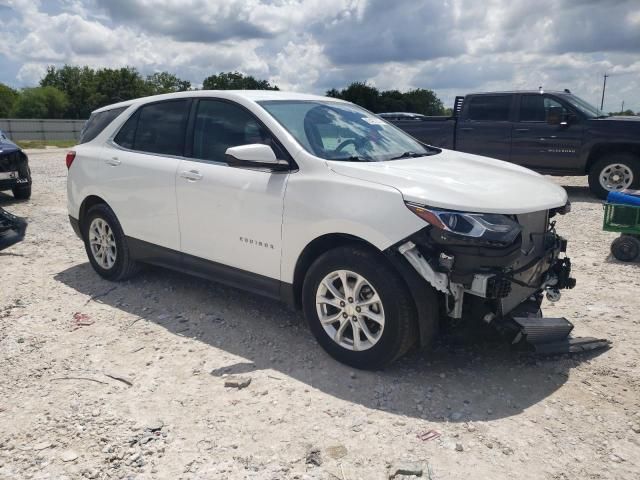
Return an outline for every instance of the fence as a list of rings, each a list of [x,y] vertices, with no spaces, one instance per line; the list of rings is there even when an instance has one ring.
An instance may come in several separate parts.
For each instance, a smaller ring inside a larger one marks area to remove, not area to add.
[[[0,119],[0,129],[11,139],[15,141],[24,140],[79,140],[81,131],[86,120],[37,119]]]

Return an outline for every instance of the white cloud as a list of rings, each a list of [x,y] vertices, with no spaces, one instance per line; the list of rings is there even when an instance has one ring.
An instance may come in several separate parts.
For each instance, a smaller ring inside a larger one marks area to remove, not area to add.
[[[11,62],[14,78],[0,75],[0,80],[17,86],[35,84],[46,65],[70,63],[98,67],[134,66],[144,73],[167,69],[197,85],[209,74],[235,69],[267,79],[286,89],[321,92],[331,87],[342,87],[354,80],[367,80],[383,89],[434,88],[447,104],[457,94],[480,90],[514,88],[568,88],[595,103],[599,97],[603,72],[610,73],[605,109],[616,109],[624,99],[626,106],[640,111],[640,3],[633,0],[610,1],[529,0],[451,0],[420,2],[407,0],[173,0],[0,0],[0,15],[4,31],[0,53]]]

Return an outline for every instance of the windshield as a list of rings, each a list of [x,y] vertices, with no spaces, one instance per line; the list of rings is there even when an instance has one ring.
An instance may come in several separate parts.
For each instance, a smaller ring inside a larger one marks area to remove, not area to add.
[[[589,118],[595,118],[604,117],[608,116],[601,111],[601,110],[582,99],[574,95],[570,94],[568,95],[564,95],[563,98],[567,100],[570,104],[579,110],[583,113]]]
[[[423,145],[381,118],[355,105],[329,101],[263,101],[258,103],[270,114],[310,153],[326,160],[347,161],[383,161],[430,155],[440,152],[439,149]]]

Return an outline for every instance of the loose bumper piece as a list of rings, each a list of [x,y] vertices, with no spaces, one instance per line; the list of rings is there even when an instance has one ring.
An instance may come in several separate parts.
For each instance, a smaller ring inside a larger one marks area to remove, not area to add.
[[[23,218],[13,215],[1,208],[0,209],[0,251],[23,240],[27,226],[27,222]]]

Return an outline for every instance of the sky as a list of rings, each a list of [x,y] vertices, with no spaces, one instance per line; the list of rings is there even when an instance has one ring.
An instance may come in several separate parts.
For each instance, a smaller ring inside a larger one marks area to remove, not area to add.
[[[36,86],[47,65],[88,65],[97,68],[131,66],[146,74],[167,70],[199,87],[206,76],[223,71],[238,71],[271,81],[282,89],[320,94],[333,87],[341,88],[353,81],[366,81],[381,89],[430,88],[450,107],[455,96],[475,91],[514,89],[568,89],[599,107],[604,72],[608,74],[604,111],[618,111],[622,105],[640,112],[640,0],[194,0],[0,0],[0,82],[16,87]]]

